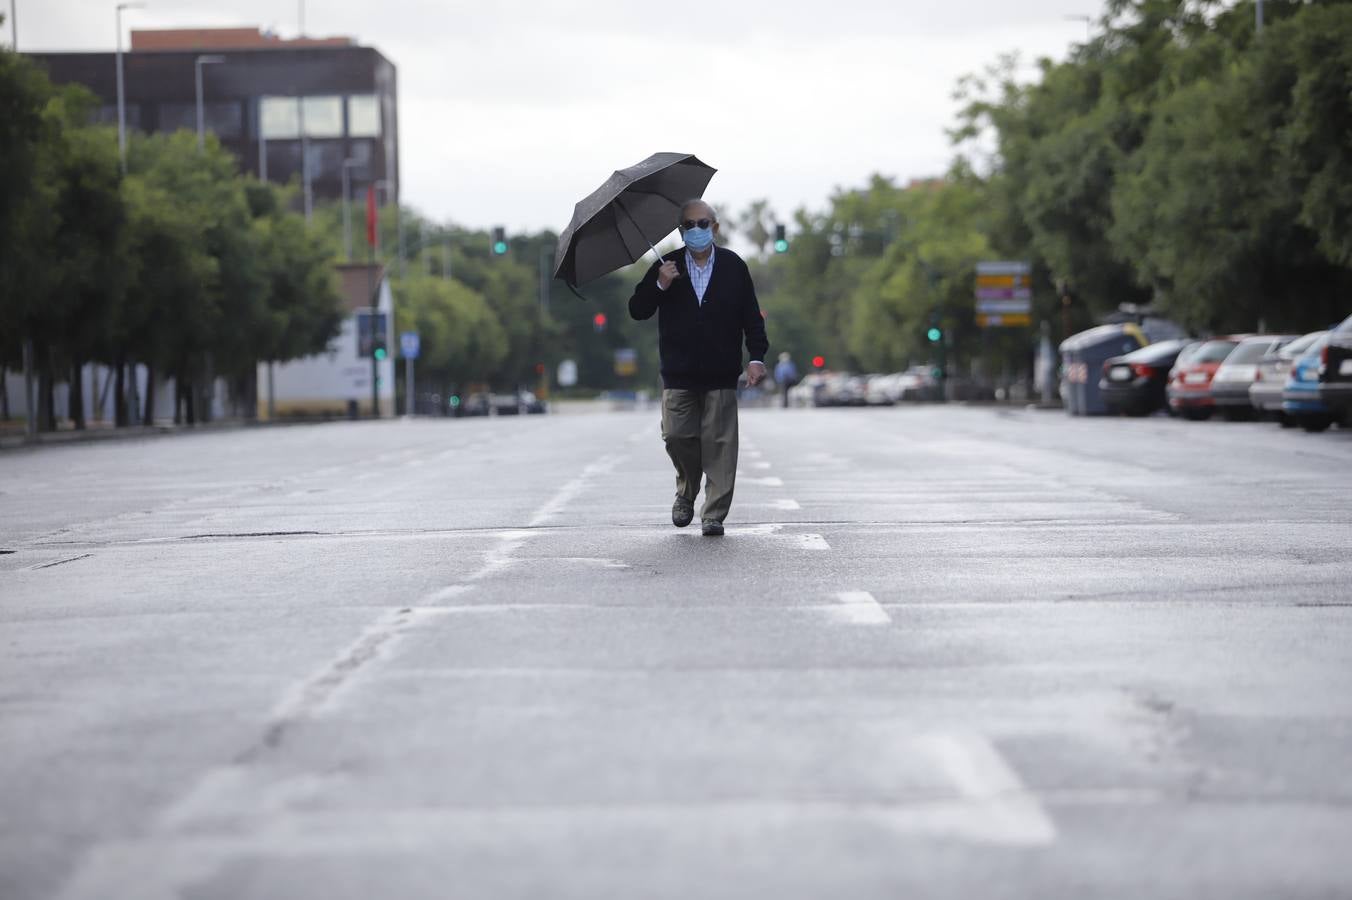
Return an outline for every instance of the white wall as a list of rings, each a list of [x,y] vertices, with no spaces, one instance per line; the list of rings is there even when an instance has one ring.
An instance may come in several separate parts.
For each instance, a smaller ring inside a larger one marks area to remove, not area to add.
[[[346,414],[350,403],[355,402],[360,415],[368,415],[371,407],[371,359],[358,356],[355,313],[343,321],[341,334],[330,345],[327,352],[274,366],[272,389],[277,416],[299,415]],[[379,393],[382,416],[393,416],[395,403],[394,360],[397,349],[397,336],[393,328],[393,301],[387,280],[380,287],[378,309],[390,315],[390,355],[376,365],[380,386]],[[260,364],[258,372],[259,419],[266,419],[268,414],[268,365]]]

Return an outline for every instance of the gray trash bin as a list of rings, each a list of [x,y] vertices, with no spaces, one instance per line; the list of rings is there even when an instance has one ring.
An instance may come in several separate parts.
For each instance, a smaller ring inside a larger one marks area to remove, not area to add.
[[[1071,415],[1105,415],[1108,411],[1101,398],[1098,384],[1102,365],[1108,359],[1138,349],[1147,343],[1141,330],[1135,325],[1112,324],[1095,327],[1067,338],[1061,345],[1064,376],[1066,408]]]

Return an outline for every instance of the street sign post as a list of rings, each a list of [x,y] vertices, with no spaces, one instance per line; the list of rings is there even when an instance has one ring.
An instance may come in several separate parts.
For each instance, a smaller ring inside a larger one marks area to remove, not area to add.
[[[400,350],[405,362],[406,383],[405,388],[405,417],[410,417],[415,413],[414,372],[414,363],[420,355],[420,335],[416,332],[402,332],[400,336]]]
[[[1020,261],[987,261],[977,263],[975,295],[976,302],[977,324],[982,327],[1016,327],[1031,325],[1031,264]]]
[[[626,377],[635,375],[638,370],[637,351],[630,348],[622,348],[614,350],[614,371],[617,376]]]
[[[576,362],[571,359],[565,359],[558,364],[557,371],[557,381],[560,387],[571,387],[576,385],[578,377],[578,370]]]

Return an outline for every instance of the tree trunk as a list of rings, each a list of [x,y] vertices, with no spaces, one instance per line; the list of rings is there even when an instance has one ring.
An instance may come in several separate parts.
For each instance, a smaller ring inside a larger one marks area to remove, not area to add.
[[[56,430],[54,394],[54,379],[52,369],[50,348],[44,343],[38,351],[38,431],[49,432]]]
[[[76,430],[84,430],[86,426],[84,410],[84,386],[83,381],[84,365],[82,361],[77,360],[72,365],[70,388],[68,395],[68,416]]]
[[[139,424],[141,420],[140,411],[140,396],[139,381],[136,370],[138,364],[131,359],[128,363],[129,374],[128,395],[128,424]]]
[[[125,427],[127,423],[127,414],[125,384],[125,360],[120,355],[115,358],[113,363],[114,391],[114,427]]]
[[[153,364],[147,363],[147,376],[143,424],[151,427],[154,423],[156,384],[155,383],[156,374]]]
[[[187,425],[192,426],[196,424],[195,405],[195,389],[192,381],[185,377],[183,389],[184,413],[184,421]]]

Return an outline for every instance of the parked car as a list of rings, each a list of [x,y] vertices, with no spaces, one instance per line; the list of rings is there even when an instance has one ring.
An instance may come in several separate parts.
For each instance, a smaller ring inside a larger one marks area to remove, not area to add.
[[[1352,316],[1349,316],[1328,335],[1322,354],[1320,370],[1319,397],[1332,416],[1347,426],[1352,426]]]
[[[465,417],[486,416],[490,414],[491,408],[490,396],[483,392],[472,392],[465,397],[457,405],[454,398],[450,401],[451,405],[452,415],[456,417]]]
[[[1170,409],[1186,418],[1198,420],[1209,418],[1215,410],[1211,389],[1212,378],[1221,364],[1247,335],[1221,337],[1206,341],[1184,362],[1175,365],[1167,391],[1168,402]]]
[[[1296,422],[1285,417],[1282,411],[1283,391],[1295,360],[1304,354],[1317,341],[1328,333],[1324,331],[1317,331],[1297,338],[1274,352],[1270,352],[1260,360],[1254,382],[1249,389],[1250,403],[1258,416],[1275,418],[1285,427],[1294,427]]]
[[[1293,422],[1308,431],[1315,432],[1326,430],[1334,421],[1333,416],[1320,397],[1320,368],[1323,362],[1323,351],[1330,339],[1330,334],[1326,333],[1295,361],[1283,390],[1283,415]]]
[[[1228,420],[1233,421],[1252,418],[1254,414],[1249,391],[1258,374],[1260,361],[1269,354],[1275,352],[1296,339],[1298,335],[1259,335],[1247,338],[1240,342],[1217,369],[1211,383],[1211,393],[1214,406]]]
[[[870,406],[891,406],[897,401],[896,379],[900,376],[893,374],[874,374],[866,377],[865,386],[865,402]]]
[[[1180,353],[1193,342],[1186,340],[1168,340],[1148,345],[1130,353],[1110,358],[1103,365],[1099,388],[1101,397],[1110,413],[1144,417],[1166,405],[1166,390],[1169,374]]]

